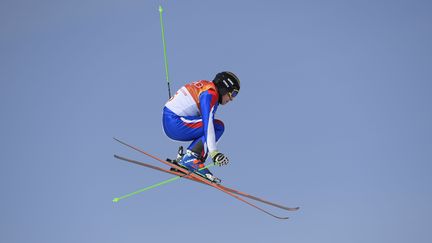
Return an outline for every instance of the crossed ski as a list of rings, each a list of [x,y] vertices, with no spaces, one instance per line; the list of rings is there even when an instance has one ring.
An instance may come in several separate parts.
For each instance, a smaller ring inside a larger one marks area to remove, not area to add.
[[[128,144],[116,138],[113,139],[124,145],[148,156],[156,160],[165,164],[171,168],[178,170],[174,171],[149,164],[116,155],[114,155],[115,158],[143,166],[174,175],[181,177],[211,186],[257,209],[273,217],[280,219],[288,219],[288,217],[283,217],[275,215],[240,197],[239,195],[276,207],[289,211],[295,211],[299,209],[299,207],[288,207],[281,205],[250,195],[246,193],[242,192],[226,187],[219,184],[213,183],[203,177],[189,171],[184,168],[177,165],[161,159],[146,152],[134,146]]]

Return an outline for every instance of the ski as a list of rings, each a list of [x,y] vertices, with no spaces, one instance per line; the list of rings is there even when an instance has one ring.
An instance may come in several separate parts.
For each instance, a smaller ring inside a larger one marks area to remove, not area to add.
[[[115,158],[142,166],[154,169],[163,172],[170,174],[188,179],[197,182],[204,184],[206,184],[200,181],[182,173],[183,172],[178,172],[156,166],[150,164],[127,158],[118,155],[114,155]],[[242,196],[273,206],[282,209],[289,211],[296,211],[300,208],[298,207],[289,207],[274,203],[243,192],[224,186],[223,186],[219,184],[219,186],[226,190],[236,194]]]
[[[288,219],[288,217],[284,217],[278,216],[269,212],[262,208],[261,208],[254,204],[225,189],[219,185],[211,182],[194,173],[189,173],[191,172],[181,167],[169,162],[163,160],[142,150],[139,148],[128,144],[116,138],[113,139],[116,140],[116,141],[143,154],[144,154],[156,160],[185,174],[186,175],[188,175],[188,173],[191,178],[198,180],[219,190],[245,203],[271,216],[275,218],[282,219]]]

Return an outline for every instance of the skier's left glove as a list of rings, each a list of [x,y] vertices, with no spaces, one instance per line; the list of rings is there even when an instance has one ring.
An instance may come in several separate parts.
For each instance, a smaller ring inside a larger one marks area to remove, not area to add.
[[[216,151],[211,152],[210,155],[215,165],[220,166],[227,165],[229,163],[229,159],[223,154],[216,150]]]

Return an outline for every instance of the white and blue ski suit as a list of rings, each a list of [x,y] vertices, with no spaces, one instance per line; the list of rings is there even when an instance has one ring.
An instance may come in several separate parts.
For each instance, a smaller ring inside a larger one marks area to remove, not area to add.
[[[178,90],[176,94],[166,103],[163,112],[163,128],[168,137],[175,140],[182,141],[193,141],[188,149],[192,149],[196,143],[200,142],[204,145],[200,155],[204,158],[207,154],[217,150],[216,143],[220,138],[224,131],[224,125],[221,120],[213,119],[219,104],[218,100],[219,96],[217,89],[213,82],[204,80],[198,81],[187,84]]]

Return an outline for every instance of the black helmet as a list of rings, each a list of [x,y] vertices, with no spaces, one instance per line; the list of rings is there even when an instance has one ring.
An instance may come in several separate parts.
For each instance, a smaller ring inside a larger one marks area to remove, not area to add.
[[[238,93],[240,89],[240,81],[237,76],[233,73],[231,72],[225,71],[217,74],[213,81],[218,90],[219,96],[219,102],[221,102],[222,98],[222,96],[228,93],[230,93],[232,97],[235,97]]]

